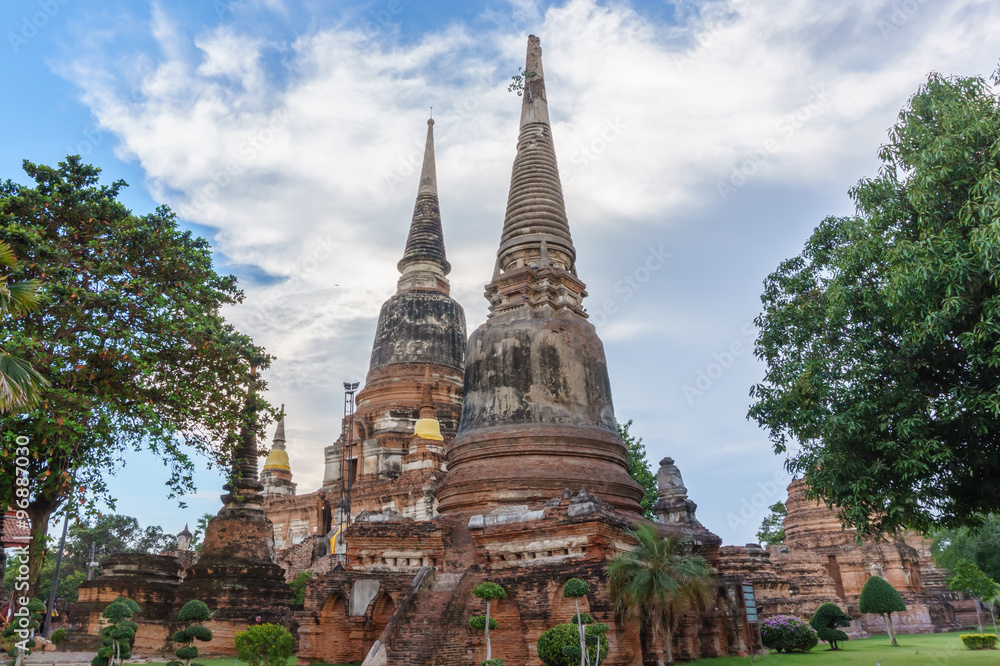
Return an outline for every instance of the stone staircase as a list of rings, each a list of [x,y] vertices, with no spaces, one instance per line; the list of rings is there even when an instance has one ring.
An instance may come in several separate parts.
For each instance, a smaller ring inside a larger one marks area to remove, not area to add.
[[[434,656],[435,638],[440,627],[447,626],[444,617],[445,611],[451,606],[465,574],[460,572],[452,573],[437,573],[431,584],[416,597],[409,612],[404,615],[393,634],[387,641],[387,666],[423,666]]]
[[[465,609],[474,587],[482,578],[477,566],[468,566],[474,559],[474,545],[471,534],[464,523],[457,520],[451,524],[448,554],[440,569],[422,568],[415,577],[410,590],[397,609],[380,638],[372,648],[362,666],[425,666],[439,662],[444,653],[467,648],[453,645],[450,650],[448,636],[452,631],[465,629],[462,625]]]

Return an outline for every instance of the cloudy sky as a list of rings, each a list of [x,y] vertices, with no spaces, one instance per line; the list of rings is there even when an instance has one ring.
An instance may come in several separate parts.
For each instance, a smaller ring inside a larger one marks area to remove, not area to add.
[[[823,216],[853,213],[847,189],[878,170],[877,150],[901,108],[931,72],[987,76],[997,67],[1000,6],[991,0],[702,1],[492,0],[456,4],[437,0],[259,0],[167,1],[5,0],[0,7],[3,96],[0,177],[24,181],[21,159],[53,164],[73,152],[131,184],[123,199],[139,214],[164,203],[213,244],[220,269],[238,274],[248,299],[229,318],[279,357],[269,374],[270,401],[287,405],[290,459],[300,492],[314,490],[322,478],[322,451],[339,431],[343,380],[364,380],[379,305],[393,293],[416,187],[426,119],[433,106],[441,207],[454,296],[465,308],[471,330],[486,318],[483,286],[491,276],[516,142],[520,100],[506,88],[523,61],[527,33],[541,36],[555,143],[588,306],[606,346],[617,416],[644,438],[653,468],[664,455],[675,458],[703,523],[729,543],[751,542],[768,505],[783,498],[787,478],[764,433],[746,419],[750,387],[764,371],[751,354],[763,280],[783,259],[795,255]],[[173,532],[219,506],[219,479],[209,471],[198,474],[199,491],[184,510],[155,490],[167,473],[156,460],[137,454],[113,481],[120,511]]]

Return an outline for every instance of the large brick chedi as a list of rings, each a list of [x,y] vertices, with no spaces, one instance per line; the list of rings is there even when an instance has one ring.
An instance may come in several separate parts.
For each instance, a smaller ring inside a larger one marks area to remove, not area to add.
[[[327,449],[324,487],[332,497],[351,481],[351,516],[363,511],[394,511],[408,517],[427,520],[435,513],[434,486],[443,474],[444,448],[457,431],[461,403],[466,341],[465,310],[451,297],[447,276],[451,267],[446,257],[439,206],[434,153],[433,120],[428,120],[427,139],[415,205],[403,256],[397,266],[400,273],[396,294],[387,300],[380,310],[366,383],[358,395],[353,444],[345,447],[343,439]],[[416,447],[412,441],[415,433],[427,435],[428,428],[434,431],[424,447]]]
[[[626,450],[617,433],[603,346],[582,305],[586,285],[577,277],[575,251],[567,219],[550,126],[539,39],[531,35],[528,44],[519,135],[501,241],[492,278],[484,293],[490,302],[488,320],[472,334],[468,348],[460,430],[447,452],[448,475],[436,493],[441,513],[483,513],[509,505],[539,505],[567,488],[575,491],[584,488],[627,514],[638,514],[642,491],[626,472]]]

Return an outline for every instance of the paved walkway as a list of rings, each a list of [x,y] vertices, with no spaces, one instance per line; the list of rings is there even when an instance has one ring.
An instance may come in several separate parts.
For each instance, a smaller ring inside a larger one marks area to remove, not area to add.
[[[66,652],[56,651],[52,652],[38,651],[37,650],[23,660],[23,663],[30,666],[34,665],[39,666],[47,665],[70,666],[89,666],[92,659],[96,656],[96,652]],[[141,664],[148,663],[154,660],[139,657],[141,658],[126,660],[124,664]]]

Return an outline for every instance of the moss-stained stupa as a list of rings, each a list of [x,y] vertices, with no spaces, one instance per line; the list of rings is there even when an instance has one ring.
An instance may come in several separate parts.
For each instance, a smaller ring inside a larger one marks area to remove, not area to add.
[[[492,280],[484,293],[490,304],[488,320],[472,334],[468,348],[460,431],[448,450],[448,476],[436,492],[441,513],[482,513],[508,505],[538,505],[568,488],[574,491],[584,488],[627,514],[638,514],[642,491],[626,472],[626,448],[618,436],[603,345],[581,304],[587,292],[576,271],[576,255],[566,214],[549,119],[539,39],[531,35],[528,42],[519,135],[501,239]]]

